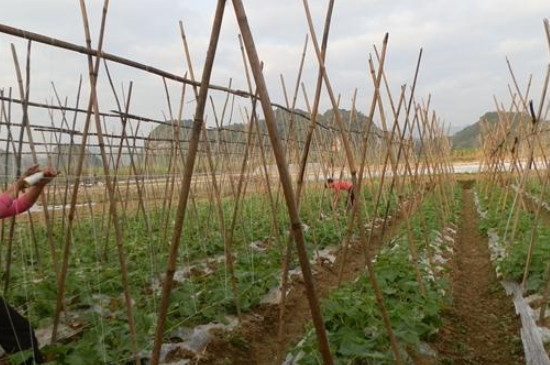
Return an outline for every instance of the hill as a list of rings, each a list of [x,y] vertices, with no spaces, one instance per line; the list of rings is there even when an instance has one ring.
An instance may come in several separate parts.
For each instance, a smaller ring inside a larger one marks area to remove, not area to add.
[[[485,113],[478,121],[473,124],[468,126],[454,134],[451,138],[454,150],[469,149],[474,149],[481,146],[481,125],[485,122],[490,126],[496,126],[500,121],[498,113],[499,112],[493,111]],[[525,114],[520,117],[520,113],[510,112],[506,112],[504,113],[512,123],[512,130],[517,130],[518,124],[520,120],[529,121],[530,117]]]
[[[152,130],[148,136],[147,149],[154,152],[156,159],[161,155],[170,153],[175,136],[178,132],[182,152],[187,150],[192,124],[192,120],[185,120],[178,123],[168,123],[159,125]],[[234,123],[220,128],[209,128],[206,133],[214,152],[218,150],[220,140],[226,153],[231,154],[243,154],[247,143],[247,132],[249,128],[248,124]],[[310,122],[306,112],[298,111],[293,115],[282,109],[275,110],[276,126],[282,139],[291,144],[296,145],[301,151],[308,132]],[[339,141],[339,129],[336,124],[332,110],[327,110],[324,114],[319,114],[317,120],[319,124],[316,130],[316,150],[327,151],[341,151],[342,147]],[[351,111],[341,109],[340,114],[351,143],[358,146],[362,141],[368,117],[358,111],[352,118]],[[264,119],[260,119],[258,123],[261,135],[267,138],[267,127]],[[380,129],[373,125],[369,141],[373,141],[376,135],[382,135]],[[265,140],[264,145],[266,149],[270,149],[270,143]],[[375,146],[374,142],[368,144]],[[313,161],[315,156],[310,156]]]

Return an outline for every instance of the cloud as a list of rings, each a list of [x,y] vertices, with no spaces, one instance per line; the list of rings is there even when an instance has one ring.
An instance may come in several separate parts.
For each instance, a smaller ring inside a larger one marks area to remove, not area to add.
[[[343,106],[349,108],[354,89],[358,88],[358,106],[364,111],[368,110],[372,92],[372,83],[368,68],[368,58],[375,44],[379,47],[385,32],[390,34],[385,70],[393,90],[398,90],[401,84],[411,84],[419,49],[424,49],[417,96],[433,95],[433,104],[441,117],[454,124],[462,125],[476,121],[485,111],[493,108],[492,94],[506,97],[509,78],[504,56],[509,56],[523,84],[531,72],[535,75],[533,95],[537,95],[546,65],[550,59],[542,25],[542,16],[550,14],[550,2],[537,0],[468,0],[453,2],[445,0],[390,1],[374,0],[348,0],[335,3],[326,66],[335,94],[341,94]],[[110,2],[104,50],[182,75],[187,71],[178,25],[179,19],[184,22],[196,78],[200,76],[208,45],[215,2],[166,0],[119,0]],[[285,104],[279,75],[283,76],[290,94],[294,89],[305,36],[308,30],[302,2],[294,0],[264,1],[246,0],[245,6],[260,58],[265,62],[264,72],[273,101]],[[79,44],[85,44],[78,2],[70,0],[43,1],[37,0],[19,0],[4,3],[0,16],[0,22]],[[79,75],[88,76],[87,64],[84,56],[35,44],[33,48],[32,71],[32,98],[40,102],[52,96],[50,81],[55,81],[61,94],[74,102]],[[232,77],[234,88],[247,89],[237,36],[239,32],[232,6],[228,1],[211,82],[226,85]],[[134,81],[135,93],[132,105],[136,112],[158,118],[167,113],[167,104],[161,79],[126,67],[111,65],[116,87]],[[9,43],[16,43],[20,59],[24,59],[26,42],[0,34],[0,88],[16,87]],[[312,94],[318,71],[318,64],[310,41],[302,78],[308,92]],[[309,1],[317,36],[321,38],[328,1]],[[95,44],[101,15],[101,1],[88,1],[87,5]],[[102,105],[107,109],[115,108],[112,93],[106,83],[102,83]],[[181,88],[170,82],[171,101],[177,102]],[[213,92],[214,100],[224,103],[225,94]],[[324,92],[322,108],[330,108],[330,103]],[[305,102],[300,92],[298,106],[305,109]],[[191,103],[186,109],[186,116],[192,115]],[[237,99],[245,107],[250,101]],[[191,93],[188,89],[187,100],[192,100]]]
[[[511,55],[519,54],[531,51],[541,47],[543,44],[542,39],[532,38],[530,39],[507,39],[499,43],[496,49],[500,54]]]

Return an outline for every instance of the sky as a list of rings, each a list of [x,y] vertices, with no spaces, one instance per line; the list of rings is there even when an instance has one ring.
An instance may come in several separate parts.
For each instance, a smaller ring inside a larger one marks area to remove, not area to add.
[[[341,107],[350,109],[353,92],[357,89],[356,108],[366,114],[370,106],[373,88],[367,61],[375,45],[380,48],[385,32],[390,33],[385,70],[395,98],[401,85],[411,85],[420,47],[423,55],[416,95],[419,101],[431,97],[431,105],[441,119],[455,131],[475,122],[486,112],[495,109],[493,95],[508,107],[510,100],[507,86],[511,81],[506,62],[508,56],[522,89],[526,89],[529,76],[533,77],[531,96],[538,104],[545,72],[550,60],[550,53],[542,19],[550,17],[550,0],[473,0],[451,1],[436,0],[396,1],[368,0],[344,0],[335,2],[326,65],[334,92],[341,96]],[[188,71],[177,22],[182,21],[186,32],[195,73],[199,79],[207,48],[216,1],[199,0],[112,0],[109,5],[104,46],[104,51],[182,75]],[[308,28],[302,0],[243,0],[260,59],[265,63],[264,72],[272,101],[283,105],[285,101],[280,79],[282,74],[291,99],[294,90],[301,56]],[[77,0],[3,0],[0,23],[85,46],[80,6]],[[32,44],[30,101],[52,102],[54,84],[61,98],[74,107],[80,75],[84,80],[84,90],[88,88],[87,57],[40,44]],[[129,81],[133,82],[130,113],[158,119],[170,118],[170,111],[162,79],[128,67],[108,64],[119,96],[128,91]],[[231,77],[232,88],[247,89],[238,39],[238,30],[232,5],[228,0],[211,83],[227,86]],[[25,65],[26,41],[0,33],[0,87],[6,91],[12,86],[14,95],[19,95],[10,44],[14,43],[21,66]],[[318,65],[311,42],[309,42],[302,79],[312,100]],[[92,29],[92,45],[96,47],[103,0],[90,0],[86,2]],[[116,109],[115,99],[103,71],[99,78],[101,110]],[[328,0],[309,0],[318,38],[320,39]],[[173,115],[177,115],[181,91],[179,83],[167,81]],[[192,90],[185,89],[183,116],[189,118],[193,115]],[[49,124],[46,114],[33,111],[30,123]],[[225,94],[212,92],[220,118]],[[236,106],[231,121],[240,123],[244,110]],[[331,103],[325,93],[321,102],[321,111],[328,109]],[[296,106],[306,110],[304,98],[300,92]],[[80,101],[81,108],[85,105],[85,90]],[[113,120],[107,129],[117,130]],[[213,125],[213,115],[209,112],[209,125]],[[143,126],[142,133],[151,127]]]

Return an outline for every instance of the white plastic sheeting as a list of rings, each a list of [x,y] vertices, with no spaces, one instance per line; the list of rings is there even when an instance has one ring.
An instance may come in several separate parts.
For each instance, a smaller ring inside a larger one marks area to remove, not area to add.
[[[550,342],[550,332],[547,328],[538,326],[536,323],[538,310],[533,310],[530,305],[538,296],[523,297],[523,291],[520,285],[514,282],[500,281],[509,296],[511,295],[516,309],[516,314],[520,315],[521,323],[521,327],[520,331],[525,357],[526,365],[550,365],[550,361],[543,344]],[[500,266],[500,262],[506,258],[506,251],[496,229],[492,228],[488,230],[490,257],[498,277],[502,278]],[[481,218],[485,220],[487,213],[482,210],[476,191],[474,196],[477,211]]]

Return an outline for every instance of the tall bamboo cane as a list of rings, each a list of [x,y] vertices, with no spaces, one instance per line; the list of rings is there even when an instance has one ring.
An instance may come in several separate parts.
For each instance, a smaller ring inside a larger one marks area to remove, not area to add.
[[[211,179],[213,187],[213,191],[220,223],[220,228],[223,233],[225,259],[229,275],[239,321],[242,321],[240,297],[234,265],[234,256],[232,250],[233,232],[226,229],[222,200],[221,190],[217,180],[214,162],[212,156],[210,142],[207,135],[205,126],[203,122],[202,130],[203,136],[205,142],[209,168],[211,172]],[[194,73],[189,51],[183,29],[183,24],[180,20],[180,29],[184,46],[187,64],[191,78],[194,82]],[[193,87],[195,98],[199,100],[199,92],[197,87]],[[235,205],[235,212],[238,212],[238,207],[239,195],[237,195]],[[244,174],[241,171],[241,177],[238,192],[240,189]],[[233,229],[234,227],[236,216],[234,216],[234,220],[231,225]],[[249,132],[251,136],[254,129],[250,128]],[[243,166],[246,166],[246,157],[243,162]],[[248,152],[248,147],[246,151]]]
[[[225,0],[218,0],[207,54],[200,85],[201,85],[196,107],[193,128],[191,134],[191,139],[187,156],[182,184],[179,199],[175,226],[169,253],[167,268],[162,290],[161,305],[157,323],[151,361],[153,365],[158,365],[160,354],[166,317],[168,311],[170,295],[177,261],[177,257],[190,188],[196,156],[202,128],[205,107],[207,99],[208,89],[207,85],[209,84],[223,17],[225,4]]]
[[[303,229],[301,222],[289,172],[286,163],[286,159],[282,151],[278,134],[275,124],[275,116],[271,106],[267,89],[261,70],[260,61],[259,61],[251,31],[248,24],[244,7],[242,1],[238,0],[233,0],[233,5],[239,26],[260,97],[272,146],[274,152],[279,173],[291,222],[291,226],[297,247],[299,259],[301,267],[313,321],[317,335],[324,364],[332,364],[333,362],[331,357],[325,330],[314,285],[304,240]]]
[[[15,47],[12,43],[11,47],[19,89],[20,97],[23,102],[21,105],[23,114],[22,121],[22,127],[26,132],[27,137],[31,151],[32,158],[34,163],[37,164],[38,160],[37,153],[34,145],[34,141],[30,125],[27,101],[29,100],[30,92],[30,67],[31,41],[29,41],[27,47],[26,70],[26,76],[25,87],[23,84],[22,74],[19,64]],[[51,255],[53,269],[57,280],[59,272],[57,258],[57,254],[53,240],[53,236],[52,227],[46,196],[45,194],[41,194],[40,197],[47,228],[47,237]],[[9,264],[7,265],[5,287],[6,290],[9,284],[10,272]],[[8,264],[11,263],[11,256],[8,256]],[[19,157],[19,169],[20,167],[20,155]],[[21,128],[21,133],[24,131]]]
[[[120,225],[116,195],[116,178],[111,180],[109,163],[104,146],[104,138],[102,134],[102,127],[99,114],[99,109],[97,93],[97,71],[99,67],[100,56],[96,57],[96,64],[94,64],[91,54],[88,58],[88,65],[90,73],[90,83],[91,89],[90,93],[94,112],[95,125],[98,136],[97,137],[100,148],[105,178],[106,187],[109,199],[109,211],[112,218],[119,261],[129,327],[133,355],[136,365],[141,363],[140,359],[135,321],[133,311],[133,300],[130,290],[127,266],[123,244],[122,229]],[[91,49],[91,40],[86,7],[84,1],[80,1],[84,24],[84,28],[87,44]],[[102,25],[102,30],[105,23],[108,4],[108,0],[103,8]]]
[[[76,204],[78,197],[78,193],[85,154],[88,134],[90,124],[93,105],[93,98],[91,94],[88,105],[88,111],[86,117],[80,150],[79,158],[76,171],[73,191],[72,192],[71,203],[69,211],[65,237],[65,241],[63,251],[62,264],[59,276],[56,308],[52,331],[52,343],[56,341],[57,337],[57,333],[61,311],[64,305],[65,283],[68,269],[68,265],[70,246],[72,239],[72,225],[74,220],[76,209]],[[104,10],[98,45],[98,53],[101,53],[105,24],[105,18],[109,0],[105,0],[104,5]],[[99,69],[99,57],[96,58],[94,70],[90,72],[95,75]]]
[[[412,263],[420,290],[422,296],[426,296],[426,289],[422,277],[418,263],[418,257],[413,233],[409,215],[402,207],[402,211],[405,221],[407,230],[409,251],[411,255],[411,259]],[[390,161],[393,172],[393,178],[396,182],[397,188],[397,194],[400,194],[399,172],[396,158],[393,153],[392,146],[393,140],[388,131],[382,101],[379,92],[377,98],[378,109],[380,113],[380,119],[382,123],[383,131],[386,137],[387,151],[388,157]],[[374,83],[376,83],[376,76],[372,59],[370,59],[369,63],[371,75]],[[395,115],[394,126],[398,125],[397,115]],[[403,100],[403,96],[400,101],[400,104]]]
[[[389,336],[392,349],[397,364],[402,364],[401,356],[398,344],[393,331],[391,325],[387,311],[385,307],[383,298],[380,291],[372,263],[369,257],[366,249],[367,239],[364,225],[360,224],[359,227],[361,239],[365,248],[366,263],[369,274],[369,278],[373,287],[379,308],[383,317],[385,326]],[[344,127],[340,117],[336,102],[328,76],[323,61],[315,33],[307,0],[303,0],[303,3],[308,23],[313,44],[316,52],[318,62],[323,74],[324,83],[332,103],[337,124],[342,131],[344,131]],[[360,192],[360,187],[357,181],[357,172],[354,157],[349,142],[343,132],[342,136],[348,162],[350,169],[354,193],[358,198],[358,202],[354,205],[354,209],[358,209],[362,204],[362,195]],[[384,55],[381,62],[377,79],[377,85],[375,85],[375,96],[378,91],[381,77],[381,71],[383,68],[383,60],[385,56],[388,35],[386,34],[384,41]],[[376,103],[374,102],[370,105],[373,111]]]

